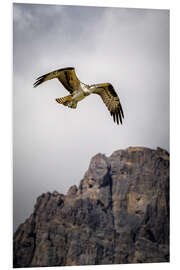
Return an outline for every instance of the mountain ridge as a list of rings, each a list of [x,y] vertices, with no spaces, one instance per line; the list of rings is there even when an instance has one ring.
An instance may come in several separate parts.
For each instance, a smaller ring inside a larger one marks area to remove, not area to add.
[[[165,150],[159,147],[155,150],[144,147],[128,147],[127,149],[114,151],[111,156],[107,157],[103,154],[99,153],[92,157],[89,167],[78,187],[75,185],[70,187],[66,195],[60,193],[56,191],[44,193],[37,198],[33,213],[30,216],[25,222],[20,225],[14,234],[14,267],[53,266],[78,265],[111,264],[132,263],[165,262],[169,262],[169,153]]]

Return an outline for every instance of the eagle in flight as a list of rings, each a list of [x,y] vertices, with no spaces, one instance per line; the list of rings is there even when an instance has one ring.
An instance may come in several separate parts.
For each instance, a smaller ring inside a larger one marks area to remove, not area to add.
[[[117,124],[122,123],[122,118],[124,118],[124,113],[118,96],[113,87],[110,83],[104,83],[89,85],[83,83],[77,78],[74,67],[68,67],[53,71],[42,76],[37,78],[33,86],[36,87],[42,83],[49,80],[56,78],[60,81],[65,88],[69,91],[70,95],[56,99],[57,102],[64,105],[74,109],[77,107],[77,103],[82,100],[86,97],[91,94],[96,94],[100,96],[110,112],[111,116],[113,116],[113,119]]]

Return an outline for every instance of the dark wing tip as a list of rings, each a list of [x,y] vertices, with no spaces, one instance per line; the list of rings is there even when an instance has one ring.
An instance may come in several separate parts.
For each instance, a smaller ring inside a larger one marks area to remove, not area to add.
[[[115,123],[115,113],[111,114],[113,115],[113,119]]]
[[[110,113],[112,117],[113,115],[113,118],[114,122],[118,124],[119,126],[120,122],[122,125],[122,115],[123,117],[121,110],[119,106],[115,111],[111,111]]]
[[[121,104],[120,105],[120,112],[123,118],[124,118],[124,114]]]
[[[118,111],[116,111],[116,122],[119,126],[119,118]]]
[[[34,88],[41,84],[42,83],[43,83],[45,76],[45,75],[42,76],[37,78],[34,84],[33,85]]]
[[[118,115],[121,123],[122,125],[122,116],[120,108],[118,108]]]
[[[115,119],[113,115],[114,122],[118,122],[116,123],[119,124],[119,119],[122,125],[122,118],[124,118],[124,115],[122,107],[120,103],[120,100],[119,103],[117,110],[115,112],[111,112],[111,116],[112,114],[114,115],[115,113]],[[109,83],[108,88],[109,91],[113,97],[118,97],[118,96],[112,85],[112,84]]]

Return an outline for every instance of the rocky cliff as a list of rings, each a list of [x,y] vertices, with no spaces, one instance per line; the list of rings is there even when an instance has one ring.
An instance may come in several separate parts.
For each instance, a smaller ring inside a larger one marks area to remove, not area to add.
[[[160,262],[169,262],[169,154],[164,150],[160,148],[156,150],[140,147],[129,147],[128,149],[115,151],[109,158],[102,154],[98,154],[92,158],[88,170],[85,174],[78,187],[72,185],[66,195],[61,194],[57,192],[43,194],[38,198],[31,216],[22,224],[18,228],[14,235],[14,267],[53,266],[78,265],[110,264]]]

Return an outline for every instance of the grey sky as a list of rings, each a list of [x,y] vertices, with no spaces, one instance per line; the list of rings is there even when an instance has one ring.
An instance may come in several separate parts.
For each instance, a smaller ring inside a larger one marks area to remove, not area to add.
[[[13,51],[14,61],[13,65],[14,121],[14,224],[15,228],[29,216],[33,209],[36,197],[44,192],[57,190],[64,194],[70,186],[79,183],[88,167],[90,158],[98,152],[105,153],[108,157],[113,151],[131,146],[143,146],[154,148],[158,146],[169,150],[169,10],[155,10],[69,6],[20,4],[13,4]],[[124,110],[125,118],[122,126],[116,125],[99,97],[94,94],[78,104],[76,111],[55,103],[55,98],[69,94],[57,80],[49,81],[34,89],[32,85],[37,77],[56,69],[73,65],[80,80],[88,84],[106,82],[111,82],[119,96]]]

